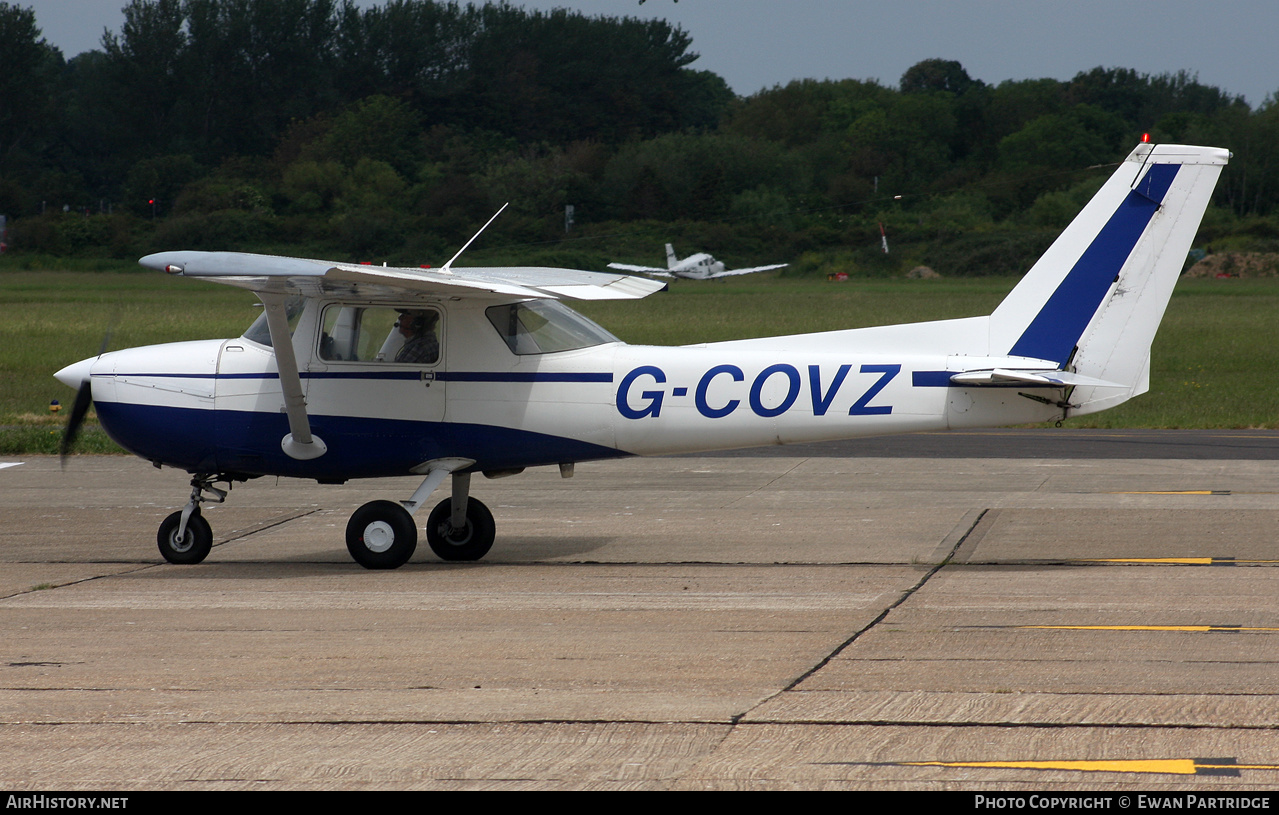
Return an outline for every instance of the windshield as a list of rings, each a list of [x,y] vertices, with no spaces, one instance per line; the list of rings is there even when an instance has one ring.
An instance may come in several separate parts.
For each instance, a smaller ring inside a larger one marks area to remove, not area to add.
[[[513,353],[520,355],[539,354],[578,349],[613,342],[621,341],[592,321],[554,300],[535,300],[487,308],[485,313]]]
[[[243,338],[268,347],[273,347],[265,311],[265,309],[243,334]],[[301,315],[305,302],[301,294],[289,298],[286,302],[286,315],[290,332],[292,334]]]

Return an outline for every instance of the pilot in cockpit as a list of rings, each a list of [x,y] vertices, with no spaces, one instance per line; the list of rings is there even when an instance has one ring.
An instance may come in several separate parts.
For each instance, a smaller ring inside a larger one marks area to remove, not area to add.
[[[438,314],[432,310],[401,311],[397,326],[400,333],[405,339],[403,346],[396,352],[395,361],[401,363],[434,364],[439,358],[439,343],[436,333],[436,325],[438,321]]]

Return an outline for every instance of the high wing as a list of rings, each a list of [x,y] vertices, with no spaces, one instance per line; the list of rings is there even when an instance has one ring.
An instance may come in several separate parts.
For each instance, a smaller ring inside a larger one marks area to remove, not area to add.
[[[665,277],[674,277],[668,270],[659,268],[619,263],[608,263],[609,268],[627,271],[637,272]]]
[[[708,275],[706,279],[713,279],[722,277],[748,274],[786,267],[790,264],[783,263],[763,266],[738,269],[733,269]]]
[[[281,441],[281,449],[294,460],[311,460],[327,453],[327,444],[312,431],[298,366],[287,324],[285,302],[289,296],[353,295],[373,299],[402,299],[407,295],[416,295],[506,299],[513,297],[545,299],[572,298],[581,300],[638,299],[666,287],[663,283],[633,276],[543,267],[497,267],[429,270],[351,265],[319,260],[227,252],[177,251],[151,254],[139,260],[142,266],[172,274],[221,282],[254,291],[263,302],[275,355],[290,431]]]
[[[476,267],[449,269],[420,269],[355,265],[320,260],[228,252],[174,251],[152,254],[140,259],[140,265],[176,275],[203,278],[263,293],[297,293],[312,296],[324,294],[359,294],[374,297],[391,297],[415,294],[500,298],[519,297],[545,299],[567,298],[585,300],[639,299],[663,288],[664,284],[635,276],[545,267]]]

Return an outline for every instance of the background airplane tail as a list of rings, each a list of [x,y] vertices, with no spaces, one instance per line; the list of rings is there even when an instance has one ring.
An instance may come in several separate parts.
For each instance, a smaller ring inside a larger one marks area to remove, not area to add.
[[[1148,389],[1150,347],[1220,173],[1230,154],[1221,148],[1142,144],[1137,147],[989,318],[990,352],[1050,362],[1049,367],[1112,383],[1120,387],[1078,386],[1071,394],[1072,414],[1090,413],[1118,404]]]
[[[666,255],[668,266],[668,270],[674,270],[678,262],[678,259],[671,243],[665,244]]]

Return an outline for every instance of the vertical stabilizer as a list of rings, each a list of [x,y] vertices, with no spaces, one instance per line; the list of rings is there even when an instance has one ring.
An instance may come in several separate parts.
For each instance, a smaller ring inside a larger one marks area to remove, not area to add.
[[[668,269],[672,271],[677,267],[678,259],[673,249],[672,244],[668,243],[665,246]]]
[[[990,317],[990,352],[1047,361],[1056,368],[1123,385],[1124,389],[1080,387],[1072,394],[1073,413],[1088,413],[1117,404],[1146,390],[1150,346],[1220,173],[1231,154],[1220,148],[1142,144],[1137,147]]]

